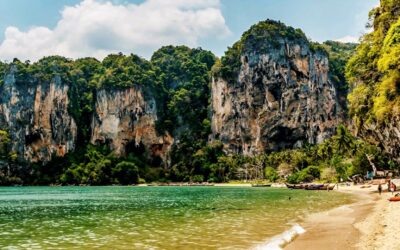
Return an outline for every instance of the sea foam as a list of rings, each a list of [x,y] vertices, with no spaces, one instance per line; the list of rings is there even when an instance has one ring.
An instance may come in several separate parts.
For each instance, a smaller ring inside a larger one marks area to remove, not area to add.
[[[253,249],[256,250],[282,250],[282,247],[287,244],[291,242],[295,237],[302,234],[306,232],[306,230],[299,225],[295,224],[288,230],[280,234],[275,236],[272,238],[267,242],[263,244],[258,245]]]

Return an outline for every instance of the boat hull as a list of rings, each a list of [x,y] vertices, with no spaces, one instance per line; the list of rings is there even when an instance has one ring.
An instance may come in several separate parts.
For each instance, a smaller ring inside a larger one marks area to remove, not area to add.
[[[330,184],[286,184],[286,186],[290,189],[297,189],[314,190],[332,190],[334,189],[336,185]]]
[[[389,201],[394,202],[400,201],[400,197],[396,196],[397,197],[391,197],[389,200]]]
[[[250,186],[255,187],[271,187],[272,184],[253,184]]]

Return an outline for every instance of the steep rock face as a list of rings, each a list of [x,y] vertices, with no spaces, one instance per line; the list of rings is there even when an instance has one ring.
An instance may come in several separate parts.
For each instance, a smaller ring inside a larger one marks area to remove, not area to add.
[[[16,68],[12,67],[10,73],[6,75],[4,84],[0,89],[0,128],[8,130],[12,143],[12,150],[18,154],[19,158],[32,162],[41,162],[45,163],[51,160],[52,156],[63,156],[67,153],[75,149],[75,145],[77,133],[77,128],[74,120],[68,113],[68,86],[63,84],[59,76],[55,76],[50,82],[42,82],[38,83],[34,82],[17,83],[14,76]]]
[[[249,155],[278,150],[284,148],[298,147],[306,142],[313,143],[318,143],[333,134],[339,121],[337,96],[335,88],[328,78],[329,65],[327,55],[322,52],[312,52],[306,38],[290,39],[283,37],[277,37],[271,45],[268,40],[259,41],[255,46],[245,42],[240,56],[241,64],[236,80],[229,81],[221,77],[214,77],[212,84],[212,126],[213,138],[222,141],[226,150],[231,153],[243,153]]]
[[[394,116],[389,121],[384,124],[380,124],[369,122],[371,123],[364,123],[361,128],[352,128],[356,136],[362,138],[370,143],[377,145],[384,149],[395,161],[400,162],[400,149],[399,145],[400,139],[400,130],[399,126],[400,122],[400,116]]]
[[[152,157],[157,156],[166,162],[167,154],[174,139],[169,136],[159,136],[156,131],[155,124],[157,117],[156,102],[154,98],[145,96],[144,91],[140,85],[122,90],[101,90],[97,92],[96,105],[92,121],[92,132],[91,143],[96,144],[108,144],[115,153],[120,156],[126,155],[133,150],[139,150],[142,146]]]

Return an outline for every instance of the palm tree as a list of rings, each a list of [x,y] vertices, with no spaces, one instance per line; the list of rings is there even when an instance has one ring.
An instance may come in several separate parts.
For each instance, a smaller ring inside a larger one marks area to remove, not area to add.
[[[333,137],[337,150],[341,153],[348,152],[348,151],[353,149],[354,147],[354,141],[353,137],[350,133],[343,125],[339,125],[337,129],[337,134]]]

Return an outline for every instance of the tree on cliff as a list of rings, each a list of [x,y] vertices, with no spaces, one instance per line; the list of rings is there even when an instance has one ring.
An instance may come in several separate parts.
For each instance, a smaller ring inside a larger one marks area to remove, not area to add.
[[[7,131],[3,130],[0,130],[0,160],[4,161],[8,160],[9,154],[9,149],[10,139]]]
[[[208,167],[196,166],[196,156],[201,149],[207,150],[207,140],[210,133],[209,107],[210,89],[210,71],[217,58],[209,51],[201,49],[191,49],[185,46],[165,46],[154,53],[151,59],[152,64],[156,67],[157,73],[160,77],[161,87],[165,94],[158,101],[159,118],[157,125],[158,130],[162,133],[166,131],[173,135],[176,141],[171,151],[171,168],[168,178],[179,181],[188,180],[193,176],[208,175],[207,171]]]
[[[11,141],[8,132],[4,130],[0,130],[0,185],[21,184],[22,182],[20,178],[16,176],[18,174],[11,170],[13,170],[11,166],[14,164],[17,159],[17,154],[11,150]]]
[[[385,123],[393,117],[400,114],[400,65],[399,61],[400,55],[400,0],[381,0],[381,5],[370,12],[370,22],[368,25],[374,29],[371,33],[367,34],[363,37],[355,55],[350,60],[346,68],[346,75],[349,81],[353,84],[353,88],[349,96],[349,111],[359,129],[364,123],[377,122],[381,124]]]

